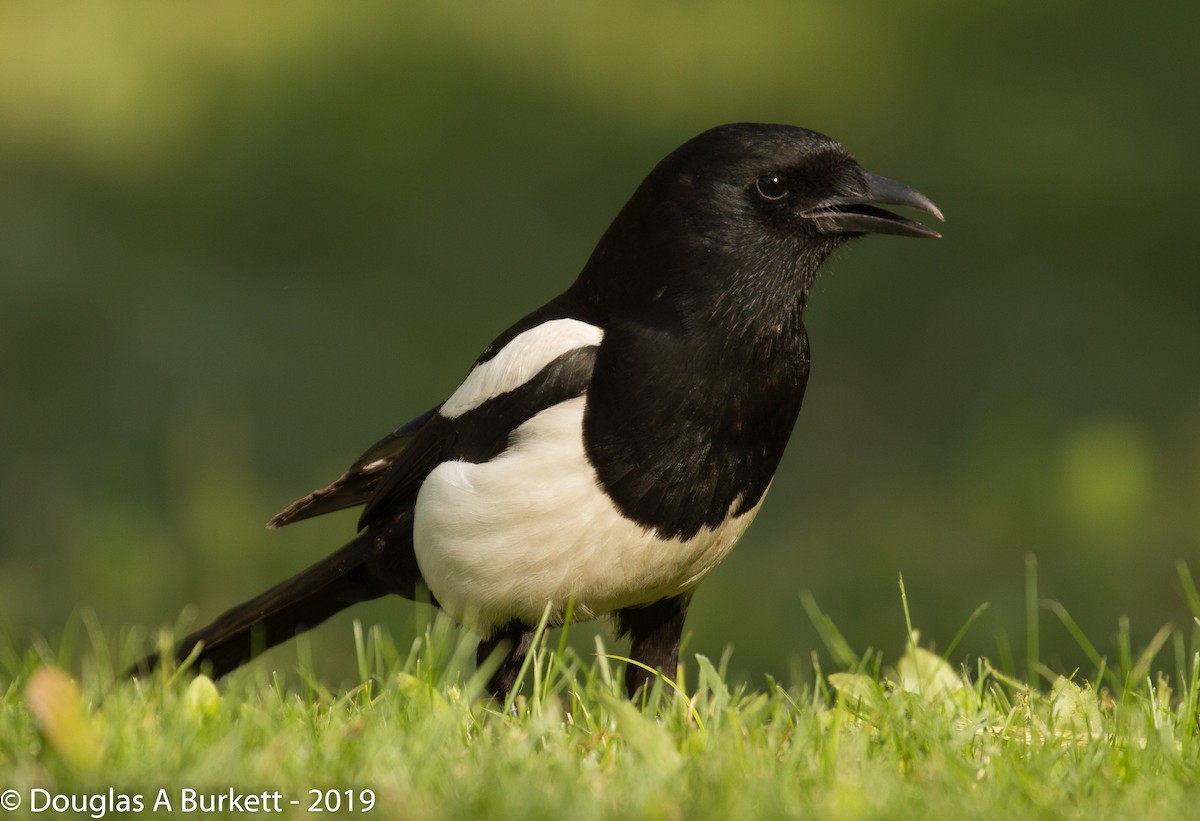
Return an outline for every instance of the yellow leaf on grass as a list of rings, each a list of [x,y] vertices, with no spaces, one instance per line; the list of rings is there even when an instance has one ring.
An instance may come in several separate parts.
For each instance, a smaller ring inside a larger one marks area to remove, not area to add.
[[[216,714],[220,711],[221,697],[212,679],[204,675],[197,675],[190,683],[185,693],[184,700],[185,707],[190,714],[196,717],[202,717]]]
[[[915,645],[916,636],[905,654],[896,665],[900,689],[907,692],[913,692],[922,696],[926,702],[940,701],[966,687],[960,674],[943,657]]]
[[[863,674],[845,673],[833,673],[828,676],[828,682],[836,691],[840,700],[848,706],[857,709],[877,710],[882,704],[882,695],[878,683],[871,677]]]
[[[64,671],[49,667],[41,667],[32,674],[25,690],[25,699],[39,729],[49,745],[72,770],[84,772],[94,770],[100,761],[100,746],[98,726],[88,712],[77,684]]]
[[[1059,732],[1068,732],[1082,736],[1098,732],[1102,722],[1097,695],[1091,686],[1080,687],[1061,675],[1053,682],[1051,694],[1051,716],[1054,729]]]

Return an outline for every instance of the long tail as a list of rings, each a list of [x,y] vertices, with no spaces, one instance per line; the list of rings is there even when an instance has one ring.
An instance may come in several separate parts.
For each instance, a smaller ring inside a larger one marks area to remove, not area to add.
[[[197,665],[211,665],[211,674],[215,677],[226,674],[247,661],[254,655],[313,627],[350,605],[395,592],[412,598],[412,585],[420,580],[414,559],[409,573],[408,589],[396,584],[398,567],[382,568],[379,562],[382,545],[377,534],[368,530],[334,553],[287,580],[254,598],[227,611],[209,625],[190,634],[179,643],[175,655],[178,660],[186,659],[200,644]],[[135,675],[152,670],[160,661],[160,653],[154,653],[135,664],[129,672]]]

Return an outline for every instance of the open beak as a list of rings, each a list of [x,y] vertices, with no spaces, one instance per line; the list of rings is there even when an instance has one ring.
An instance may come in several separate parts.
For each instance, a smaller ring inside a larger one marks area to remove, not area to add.
[[[865,189],[862,193],[830,196],[817,206],[804,212],[804,216],[812,220],[822,233],[835,234],[857,234],[872,233],[924,238],[940,238],[941,234],[919,222],[900,216],[878,206],[885,205],[905,206],[931,215],[944,222],[942,212],[929,198],[912,188],[897,181],[865,172]]]

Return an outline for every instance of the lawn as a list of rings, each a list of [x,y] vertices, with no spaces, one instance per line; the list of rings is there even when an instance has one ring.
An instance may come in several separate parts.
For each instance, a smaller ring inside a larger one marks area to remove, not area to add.
[[[1200,815],[1200,630],[1165,627],[1141,653],[1119,645],[1111,664],[1082,634],[1077,636],[1097,665],[1090,679],[1055,676],[1036,660],[1037,613],[1054,612],[1071,629],[1070,616],[1050,602],[1034,607],[1025,645],[1042,686],[1033,688],[981,658],[960,669],[921,645],[910,624],[908,650],[890,665],[872,650],[857,656],[810,598],[806,602],[838,671],[816,670],[810,682],[729,687],[725,662],[697,657],[695,681],[659,682],[643,703],[633,704],[620,694],[620,659],[598,641],[593,655],[575,651],[561,634],[543,633],[524,673],[522,695],[508,705],[484,698],[470,637],[440,618],[410,647],[397,647],[382,629],[354,627],[359,682],[332,692],[310,675],[303,639],[296,669],[283,675],[254,664],[218,683],[176,668],[133,682],[115,674],[147,640],[132,631],[111,642],[92,618],[79,619],[87,648],[76,654],[71,640],[22,646],[9,637],[1,645],[0,800],[13,817],[66,814],[84,817],[269,814],[300,817],[320,812],[379,818],[752,818],[793,816],[862,818],[1007,816],[1180,818]],[[1181,563],[1180,576],[1193,608],[1200,609],[1191,578]],[[82,656],[77,679],[64,669],[72,655]],[[1033,574],[1026,594],[1037,604]]]

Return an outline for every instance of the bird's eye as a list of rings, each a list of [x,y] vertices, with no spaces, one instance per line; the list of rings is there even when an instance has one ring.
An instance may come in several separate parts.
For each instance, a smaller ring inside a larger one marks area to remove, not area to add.
[[[758,178],[756,182],[756,188],[759,194],[764,198],[768,200],[778,200],[783,198],[787,193],[787,185],[779,176],[772,174],[766,174]]]

